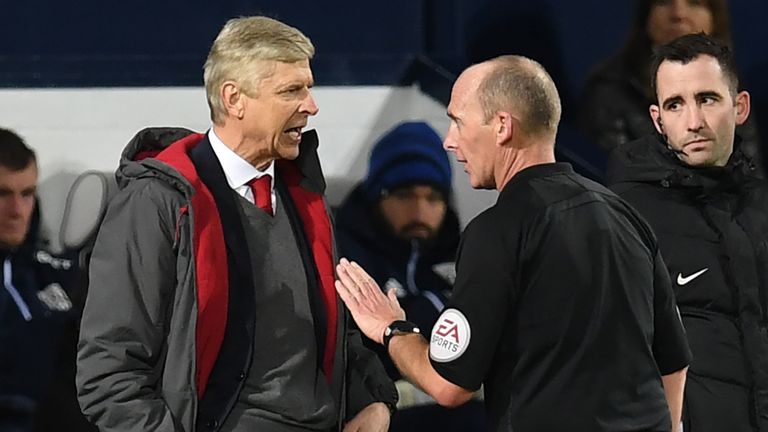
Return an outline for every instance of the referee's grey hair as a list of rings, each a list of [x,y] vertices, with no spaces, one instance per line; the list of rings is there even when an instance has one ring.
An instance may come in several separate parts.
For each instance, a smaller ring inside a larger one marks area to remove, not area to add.
[[[526,57],[513,55],[507,55],[493,58],[487,62],[491,66],[491,70],[485,75],[480,84],[478,93],[481,106],[484,112],[484,121],[488,122],[497,112],[514,110],[521,116],[521,127],[525,134],[533,136],[552,136],[556,135],[561,115],[561,101],[556,87],[551,77],[539,63]]]

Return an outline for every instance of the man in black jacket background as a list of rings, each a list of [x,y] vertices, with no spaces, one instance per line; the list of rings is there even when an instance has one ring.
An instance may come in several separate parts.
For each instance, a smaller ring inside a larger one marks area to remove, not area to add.
[[[768,182],[758,179],[754,163],[742,151],[734,128],[747,120],[750,110],[750,95],[739,89],[732,55],[728,47],[702,34],[681,37],[659,48],[652,63],[652,81],[658,101],[648,110],[658,133],[618,148],[612,153],[607,180],[614,190],[639,210],[654,228],[673,283],[679,308],[694,357],[689,369],[684,401],[683,424],[685,431],[768,431]]]

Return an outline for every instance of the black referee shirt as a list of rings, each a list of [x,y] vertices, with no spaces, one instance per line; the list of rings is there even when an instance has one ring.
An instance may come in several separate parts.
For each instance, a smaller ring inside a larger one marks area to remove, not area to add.
[[[558,163],[532,166],[516,174],[501,192],[496,205],[476,217],[465,230],[458,256],[456,282],[451,300],[431,332],[430,355],[433,367],[447,380],[472,391],[484,384],[491,429],[501,431],[670,431],[670,419],[660,376],[682,369],[689,363],[690,353],[676,308],[668,275],[662,261],[651,229],[631,207],[609,190],[574,173],[570,165]]]

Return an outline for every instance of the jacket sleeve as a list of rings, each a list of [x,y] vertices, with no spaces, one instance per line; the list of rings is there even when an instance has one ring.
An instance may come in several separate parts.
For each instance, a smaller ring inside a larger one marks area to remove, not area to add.
[[[398,395],[396,387],[385,371],[377,355],[363,345],[360,333],[354,326],[350,325],[347,331],[348,344],[347,349],[348,362],[347,391],[347,403],[346,420],[350,419],[367,406],[375,402],[383,402],[393,411],[398,401]],[[352,319],[348,317],[348,323]]]
[[[85,415],[103,431],[181,431],[158,390],[164,354],[163,350],[169,300],[175,283],[176,261],[173,245],[175,224],[173,206],[161,195],[171,196],[170,188],[157,182],[138,180],[119,193],[110,204],[99,232],[90,263],[90,284],[83,315],[77,357],[77,386],[79,403]]]
[[[680,370],[689,365],[692,355],[688,345],[687,338],[676,303],[671,283],[667,269],[660,254],[656,253],[654,267],[654,338],[652,348],[655,359],[661,375],[666,375]]]

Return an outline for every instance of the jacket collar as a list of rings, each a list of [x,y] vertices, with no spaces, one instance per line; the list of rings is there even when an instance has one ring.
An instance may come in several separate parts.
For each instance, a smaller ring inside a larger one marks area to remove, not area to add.
[[[741,138],[736,134],[733,153],[725,167],[693,167],[686,165],[668,145],[660,134],[656,133],[615,148],[611,153],[606,177],[608,185],[627,182],[659,183],[665,187],[721,189],[725,186],[737,185],[756,177],[755,164],[741,149]]]

